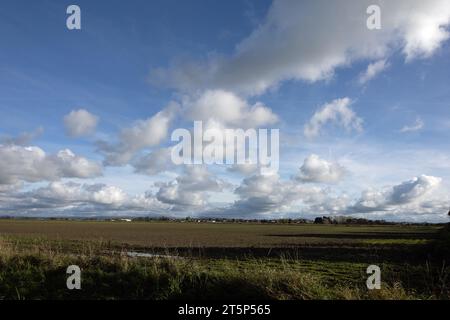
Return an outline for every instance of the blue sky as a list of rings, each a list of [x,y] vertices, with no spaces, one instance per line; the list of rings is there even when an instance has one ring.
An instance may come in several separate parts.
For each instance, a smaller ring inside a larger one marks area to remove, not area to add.
[[[392,220],[445,221],[450,204],[448,193],[450,189],[450,89],[450,45],[448,39],[450,5],[444,1],[398,1],[394,4],[381,4],[381,31],[370,31],[365,27],[367,2],[339,1],[331,5],[324,1],[191,1],[76,1],[81,10],[82,30],[67,30],[66,25],[68,1],[3,1],[0,5],[0,35],[3,44],[0,53],[0,127],[2,164],[0,168],[0,214],[47,215],[210,215],[252,217],[310,217],[318,215],[354,215]],[[176,128],[192,128],[192,115],[225,126],[239,127],[245,115],[260,128],[280,128],[280,171],[269,178],[256,171],[232,170],[223,166],[168,166],[170,156],[157,165],[152,160],[172,145],[169,134]],[[220,110],[220,101],[208,100],[215,119],[208,119],[198,111],[198,102],[212,92],[217,100],[235,97],[246,106],[230,119],[223,116],[229,109]],[[258,103],[279,121],[264,121],[250,111]],[[318,134],[308,136],[304,129],[316,119]],[[122,132],[127,131],[146,129],[126,138]],[[363,77],[375,65],[381,66],[373,75]],[[71,132],[76,125],[81,125],[81,135]],[[339,99],[348,99],[338,108]]]

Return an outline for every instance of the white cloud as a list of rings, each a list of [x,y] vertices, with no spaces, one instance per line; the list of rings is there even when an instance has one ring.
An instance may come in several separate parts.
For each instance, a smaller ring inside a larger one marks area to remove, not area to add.
[[[45,186],[26,192],[12,192],[4,194],[0,194],[0,212],[9,214],[58,216],[67,215],[83,215],[122,214],[137,214],[141,213],[150,214],[157,214],[167,212],[168,206],[158,201],[154,195],[148,192],[141,195],[131,196],[127,194],[121,189],[115,186],[100,184],[82,184],[71,182],[54,181]]]
[[[393,187],[391,192],[389,198],[388,204],[404,204],[416,201],[421,199],[435,189],[442,183],[442,179],[438,177],[422,175],[414,178],[412,180],[404,182],[400,184]]]
[[[421,175],[410,180],[383,190],[368,190],[363,192],[360,198],[350,209],[350,210],[358,213],[376,211],[386,211],[393,207],[415,203],[422,200],[440,185],[442,180],[441,178],[431,176]]]
[[[86,189],[91,193],[91,199],[95,202],[101,204],[111,205],[115,206],[116,205],[120,205],[123,203],[127,196],[120,188],[113,186],[103,186],[99,187],[97,186],[94,188],[90,188]]]
[[[302,217],[313,218],[318,215],[352,215],[375,219],[384,219],[400,221],[442,221],[450,203],[450,199],[434,193],[441,184],[441,178],[423,175],[393,186],[377,190],[366,190],[360,197],[353,201],[346,194],[334,195],[332,190],[298,182],[294,180],[282,180],[277,174],[265,175],[257,174],[243,180],[240,186],[235,189],[235,193],[240,199],[226,206],[219,208],[209,201],[212,192],[223,192],[230,185],[207,171],[206,167],[196,166],[187,166],[184,173],[171,182],[155,183],[159,190],[154,194],[150,192],[131,196],[116,186],[101,184],[83,184],[57,181],[49,183],[48,186],[21,193],[13,187],[0,193],[0,214],[15,214],[57,216],[64,215],[95,215],[114,214],[123,215],[156,214],[171,215],[179,213],[183,215],[211,215],[227,217]]]
[[[76,155],[71,151],[67,149],[59,151],[57,154],[47,154],[41,148],[33,146],[29,147],[25,147],[13,145],[0,145],[0,159],[3,159],[0,163],[0,184],[15,184],[22,181],[27,182],[50,181],[56,180],[67,177],[80,178],[90,178],[102,175],[102,167],[97,163]]]
[[[243,180],[241,184],[234,192],[239,196],[240,200],[236,201],[230,209],[231,212],[235,212],[236,215],[244,213],[248,215],[266,213],[271,213],[279,211],[282,206],[289,206],[298,196],[293,188],[287,188],[280,180],[279,176],[274,174],[275,175],[255,175]]]
[[[445,0],[438,0],[423,2],[418,0],[413,3],[416,10],[410,10],[409,12],[403,11],[403,19],[399,19],[399,23],[403,23],[402,30],[404,34],[404,44],[403,51],[408,61],[420,57],[426,58],[431,56],[441,45],[445,41],[449,38],[448,26],[450,22],[450,3]],[[402,10],[409,9],[404,5],[411,7],[410,1],[405,0],[402,4]]]
[[[37,199],[46,199],[54,204],[64,205],[68,205],[81,202],[98,204],[103,205],[119,206],[123,204],[127,197],[127,196],[120,188],[113,186],[109,186],[101,184],[95,184],[91,185],[74,183],[52,182],[46,187],[40,188],[29,193],[29,195]]]
[[[186,166],[183,174],[179,176],[173,181],[165,183],[160,183],[156,185],[160,187],[156,195],[157,199],[163,203],[173,205],[172,210],[186,210],[192,207],[202,207],[202,211],[208,206],[208,202],[207,202],[210,192],[219,192],[224,190],[224,188],[228,187],[228,184],[222,180],[217,178],[212,174],[203,166],[194,165],[192,166]]]
[[[169,128],[177,113],[182,109],[182,114],[185,119],[192,121],[203,121],[203,130],[216,130],[224,135],[226,129],[235,128],[255,128],[273,124],[278,121],[278,117],[269,108],[258,102],[251,104],[231,92],[220,90],[202,92],[200,95],[186,96],[182,102],[183,108],[176,102],[172,102],[164,109],[152,117],[145,120],[140,120],[130,127],[122,130],[116,143],[102,141],[98,142],[98,149],[105,157],[104,165],[124,165],[130,163],[134,166],[137,172],[153,175],[166,170],[173,168],[170,156],[170,150],[156,149],[144,155],[140,154],[145,149],[157,146],[167,138]]]
[[[148,175],[155,175],[159,173],[167,171],[176,168],[171,158],[171,148],[162,148],[154,150],[147,154],[140,157],[132,164],[136,172]]]
[[[132,159],[135,154],[143,149],[159,145],[163,140],[167,138],[170,125],[179,109],[179,105],[174,102],[170,102],[167,107],[153,116],[145,120],[137,120],[134,125],[128,128],[123,129],[120,134],[117,143],[111,144],[103,141],[98,143],[99,150],[106,156],[105,163],[107,165],[122,165],[126,164]]]
[[[413,125],[406,125],[399,131],[402,133],[414,132],[419,131],[423,129],[425,124],[424,124],[423,120],[419,117],[418,117]]]
[[[249,36],[236,46],[235,52],[230,56],[211,54],[206,62],[187,62],[174,65],[167,69],[154,70],[151,76],[154,82],[168,85],[181,90],[194,91],[203,88],[223,88],[248,94],[260,94],[286,80],[294,79],[312,82],[330,78],[338,67],[350,66],[352,62],[361,60],[378,61],[386,59],[395,52],[403,52],[407,61],[419,58],[429,58],[448,39],[449,33],[446,28],[450,21],[450,2],[446,0],[398,0],[394,1],[350,0],[335,1],[319,0],[298,1],[294,0],[274,0],[265,19]],[[382,29],[374,31],[366,28],[367,6],[377,4],[381,7],[382,17]]]
[[[259,102],[251,105],[248,102],[231,92],[222,90],[207,90],[201,94],[201,96],[195,99],[188,99],[185,104],[187,107],[186,114],[187,118],[194,121],[197,120],[207,121],[212,120],[218,122],[226,127],[255,128],[267,125],[273,124],[278,121],[278,117],[273,113],[271,109]]]
[[[349,98],[341,98],[343,99],[338,99],[326,104],[312,116],[309,122],[304,126],[304,135],[309,138],[313,138],[320,135],[323,127],[329,123],[337,125],[344,128],[349,132],[353,130],[358,132],[362,131],[362,126],[363,120],[357,116],[355,112],[349,107],[352,102]]]
[[[368,65],[366,71],[359,76],[359,83],[361,84],[365,84],[374,78],[380,73],[385,70],[388,66],[387,62],[383,59],[375,62]]]
[[[225,215],[235,215],[239,216],[246,215],[263,214],[276,215],[285,212],[292,212],[299,209],[294,206],[299,203],[309,203],[314,202],[323,197],[321,188],[301,185],[292,180],[282,181],[278,174],[267,174],[265,175],[257,174],[244,179],[239,187],[235,189],[235,193],[241,198],[224,211]]]
[[[241,184],[235,191],[240,199],[236,201],[230,206],[221,210],[211,211],[218,216],[257,216],[264,215],[272,217],[288,216],[313,218],[318,215],[353,215],[375,219],[384,219],[400,221],[404,221],[409,219],[439,221],[445,213],[446,206],[450,205],[450,199],[443,199],[437,200],[434,194],[441,182],[441,178],[423,175],[397,185],[379,190],[368,190],[363,192],[359,198],[354,200],[346,194],[335,195],[331,189],[302,184],[292,180],[281,180],[278,175],[261,175],[257,174],[243,180]]]
[[[98,122],[98,117],[92,114],[83,108],[78,110],[74,110],[72,111],[64,117],[64,123],[67,135],[74,137],[78,137],[91,135],[95,130],[97,126]]]
[[[299,182],[334,183],[339,182],[344,176],[346,172],[345,168],[338,164],[334,162],[330,162],[320,158],[318,155],[312,154],[306,158],[302,166],[301,166],[299,174],[295,177]]]

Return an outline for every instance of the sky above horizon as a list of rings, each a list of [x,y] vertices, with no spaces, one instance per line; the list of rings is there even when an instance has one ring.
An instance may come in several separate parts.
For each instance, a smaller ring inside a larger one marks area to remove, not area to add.
[[[143,215],[180,217],[193,216],[255,218],[309,218],[325,215],[343,215],[396,221],[445,222],[450,205],[450,2],[446,0],[346,1],[305,0],[161,1],[7,1],[0,3],[0,146],[0,215],[48,216]],[[263,175],[257,165],[174,165],[171,160],[171,133],[178,128],[192,129],[194,120],[201,120],[207,127],[221,131],[227,128],[280,129],[280,163],[278,172]],[[66,28],[67,7],[72,4],[81,7],[81,31]],[[367,29],[367,8],[374,3],[381,8],[381,29]]]

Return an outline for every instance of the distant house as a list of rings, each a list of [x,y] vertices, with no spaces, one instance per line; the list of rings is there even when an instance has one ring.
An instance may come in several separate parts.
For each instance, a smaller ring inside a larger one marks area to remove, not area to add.
[[[130,219],[120,219],[120,221],[129,222],[133,221]]]

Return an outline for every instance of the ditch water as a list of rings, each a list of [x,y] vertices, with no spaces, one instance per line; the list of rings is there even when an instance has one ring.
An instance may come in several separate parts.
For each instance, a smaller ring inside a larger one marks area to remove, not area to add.
[[[151,253],[139,252],[129,251],[131,252],[127,252],[127,256],[131,257],[135,257],[154,258],[167,258],[178,259],[182,259],[182,257],[178,256],[171,255],[155,254]]]

